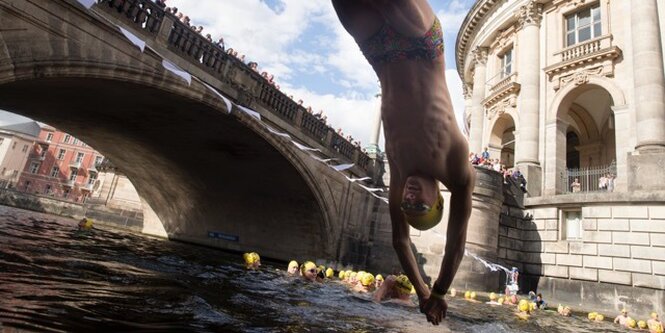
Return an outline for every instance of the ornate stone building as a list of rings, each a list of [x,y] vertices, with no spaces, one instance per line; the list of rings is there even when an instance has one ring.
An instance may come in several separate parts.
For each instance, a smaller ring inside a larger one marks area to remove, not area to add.
[[[498,259],[504,263],[518,265],[531,279],[531,288],[552,291],[552,296],[567,302],[604,304],[607,309],[625,305],[665,310],[665,123],[664,27],[665,23],[665,3],[655,0],[476,0],[459,31],[456,48],[457,67],[464,85],[466,103],[465,120],[469,129],[470,150],[479,153],[487,146],[492,158],[500,158],[509,167],[519,168],[527,178],[526,218],[521,215],[516,223],[505,223],[513,212],[502,212]]]

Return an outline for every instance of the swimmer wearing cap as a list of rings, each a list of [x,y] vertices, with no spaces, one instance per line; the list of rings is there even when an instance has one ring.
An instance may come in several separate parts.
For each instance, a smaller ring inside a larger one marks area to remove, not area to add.
[[[243,260],[244,258],[246,268],[252,270],[257,270],[261,265],[260,258],[259,254],[255,252],[250,252],[252,253],[244,253],[243,256]]]
[[[398,276],[393,275],[389,275],[381,285],[381,287],[376,290],[373,296],[374,302],[379,302],[393,299],[401,301],[410,305],[414,305],[411,301],[411,291],[414,287],[406,275],[403,274]]]

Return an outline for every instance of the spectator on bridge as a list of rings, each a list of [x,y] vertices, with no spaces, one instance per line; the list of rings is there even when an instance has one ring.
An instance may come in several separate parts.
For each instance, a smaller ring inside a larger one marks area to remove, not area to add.
[[[214,44],[223,51],[225,50],[225,46],[223,37],[220,37],[218,41]]]
[[[572,184],[571,185],[571,191],[574,193],[580,192],[581,190],[581,183],[579,182],[579,178],[575,178]]]
[[[250,69],[255,70],[253,71],[258,72],[258,68],[257,70],[258,64],[255,62],[250,62],[248,65]]]
[[[526,186],[527,181],[519,169],[520,168],[516,168],[512,174],[512,178],[518,183],[521,189],[525,192],[527,191]]]
[[[166,0],[155,0],[156,5],[161,8],[163,9],[166,8]]]
[[[212,34],[206,34],[206,40],[211,43],[213,42],[211,35]]]
[[[174,15],[178,14],[182,14],[180,13],[178,13],[178,8],[176,7],[167,7],[165,11],[170,14]],[[179,16],[178,19],[179,20],[180,20]]]

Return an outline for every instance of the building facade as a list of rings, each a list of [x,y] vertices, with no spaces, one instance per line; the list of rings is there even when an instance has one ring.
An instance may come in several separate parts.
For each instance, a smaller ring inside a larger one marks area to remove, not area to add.
[[[15,186],[19,183],[19,178],[24,168],[32,149],[35,138],[28,135],[0,128],[0,188],[11,188]]]
[[[507,265],[517,266],[535,281],[533,288],[552,291],[560,300],[579,304],[593,302],[615,308],[639,301],[662,312],[665,308],[665,122],[665,92],[664,53],[665,4],[656,0],[477,0],[468,14],[458,34],[456,53],[457,67],[464,86],[466,122],[471,152],[479,153],[487,147],[492,158],[499,158],[509,167],[519,169],[527,178],[526,216],[517,216],[512,212],[503,212],[500,230],[498,259]]]
[[[48,196],[67,201],[82,203],[99,187],[98,176],[99,172],[96,168],[105,157],[86,144],[73,136],[49,126],[43,125],[38,137],[31,148],[31,152],[19,179],[16,189],[33,194]]]

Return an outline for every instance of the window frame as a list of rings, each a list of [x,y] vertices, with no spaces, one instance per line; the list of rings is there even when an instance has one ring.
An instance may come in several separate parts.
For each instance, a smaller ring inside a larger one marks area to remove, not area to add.
[[[58,177],[60,170],[58,165],[54,165],[51,170],[50,175],[50,176],[54,178]]]
[[[40,166],[41,168],[41,164],[42,163],[34,161],[36,162],[31,162],[29,166],[29,172],[32,174],[38,174],[39,172]]]
[[[76,158],[75,159],[75,163],[83,163],[83,161],[85,158],[85,153],[81,152],[77,152]]]
[[[578,242],[583,240],[584,234],[584,230],[583,223],[584,219],[582,213],[582,208],[569,208],[561,210],[560,219],[561,224],[560,239],[565,241],[569,241]],[[571,237],[569,230],[569,223],[568,214],[577,214],[579,222],[578,227],[578,233],[577,237]]]
[[[72,168],[68,179],[71,181],[76,182],[76,180],[78,176],[78,170]]]
[[[500,75],[501,79],[508,77],[514,73],[514,48],[512,45],[509,47],[503,52],[497,57],[499,57],[500,65]],[[507,65],[505,60],[507,55],[509,55],[510,61]],[[508,67],[510,68],[510,72],[507,72],[506,69]]]
[[[71,140],[71,135],[67,134],[63,137],[63,143],[68,144],[69,144],[70,138]]]
[[[67,153],[66,149],[60,149],[58,153],[58,158],[56,159],[60,160],[64,160],[64,159],[66,155],[66,151]]]
[[[603,22],[600,2],[596,2],[596,3],[577,10],[568,14],[564,15],[563,20],[564,18],[564,43],[565,47],[570,47],[581,44],[602,36],[603,34]],[[583,26],[580,26],[580,14],[586,11],[589,11],[589,23]],[[580,41],[580,31],[586,28],[589,28],[589,38]],[[570,18],[575,18],[574,26],[571,31],[569,27],[569,22]],[[569,44],[569,36],[572,32],[574,35],[574,42]],[[598,14],[598,18],[596,22],[594,15],[596,11]],[[598,25],[598,31],[596,31],[596,25]]]
[[[47,132],[46,141],[47,142],[52,142],[54,134],[53,136],[53,133],[49,132],[48,134]]]

